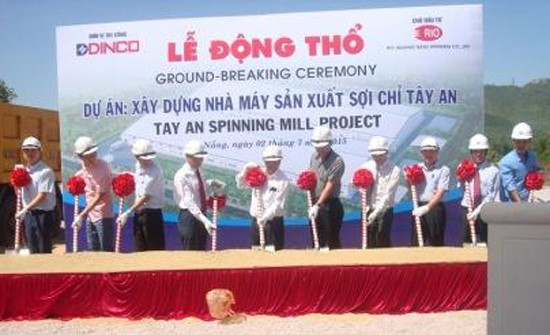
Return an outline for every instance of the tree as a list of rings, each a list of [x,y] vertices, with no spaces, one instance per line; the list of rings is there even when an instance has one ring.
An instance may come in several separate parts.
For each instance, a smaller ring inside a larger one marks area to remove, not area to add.
[[[0,79],[0,102],[10,102],[17,97],[17,95],[14,90],[13,88],[8,87],[4,81]]]

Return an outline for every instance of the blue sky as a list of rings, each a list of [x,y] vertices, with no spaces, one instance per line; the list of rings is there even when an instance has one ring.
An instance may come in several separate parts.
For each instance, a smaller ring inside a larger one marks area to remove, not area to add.
[[[485,83],[507,85],[513,81],[519,86],[535,79],[550,78],[550,1],[529,0],[521,1],[503,0],[481,1],[446,1],[338,0],[291,0],[251,1],[239,0],[193,1],[159,0],[96,0],[92,1],[62,0],[0,0],[0,78],[17,91],[18,97],[13,103],[48,108],[57,109],[57,91],[55,49],[55,27],[65,25],[172,18],[241,15],[348,9],[482,3],[484,7]]]

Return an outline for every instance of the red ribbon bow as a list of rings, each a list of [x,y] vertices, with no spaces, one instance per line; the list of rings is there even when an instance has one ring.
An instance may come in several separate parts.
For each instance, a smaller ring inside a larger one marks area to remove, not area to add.
[[[112,181],[112,188],[115,194],[120,197],[125,197],[131,195],[135,190],[135,183],[133,175],[129,173],[121,173],[115,177]]]
[[[355,171],[352,182],[353,182],[354,186],[358,188],[366,188],[364,189],[371,187],[374,182],[374,178],[370,170],[363,168]]]
[[[476,167],[472,160],[468,159],[465,159],[461,161],[461,163],[457,166],[456,173],[456,174],[458,178],[461,182],[467,181],[471,179],[475,176],[477,168]]]
[[[11,173],[10,177],[10,181],[13,186],[19,188],[27,186],[31,181],[31,178],[29,172],[24,168],[19,167],[14,169]]]
[[[415,165],[409,165],[404,168],[404,172],[406,180],[412,185],[416,185],[424,181],[425,180],[425,176],[421,166],[417,164],[413,164]]]
[[[261,187],[266,181],[267,180],[267,176],[262,170],[260,167],[256,167],[249,169],[246,173],[245,180],[246,178],[246,185],[253,188]]]
[[[316,186],[317,182],[317,178],[316,173],[310,170],[307,170],[300,173],[297,179],[297,185],[300,189],[308,191],[314,190]]]
[[[82,177],[78,176],[72,176],[68,179],[67,184],[67,188],[70,193],[74,196],[81,195],[85,193],[85,185],[86,187],[85,181]]]

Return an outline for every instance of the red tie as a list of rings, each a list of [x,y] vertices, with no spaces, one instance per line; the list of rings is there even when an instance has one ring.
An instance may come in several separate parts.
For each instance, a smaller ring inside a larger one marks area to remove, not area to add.
[[[199,193],[200,201],[201,212],[205,212],[207,208],[206,201],[206,197],[205,193],[204,184],[198,168],[196,171],[196,175],[198,180]]]
[[[477,170],[475,175],[474,178],[474,183],[473,187],[474,187],[473,193],[474,207],[477,207],[481,202],[481,186],[479,170]]]

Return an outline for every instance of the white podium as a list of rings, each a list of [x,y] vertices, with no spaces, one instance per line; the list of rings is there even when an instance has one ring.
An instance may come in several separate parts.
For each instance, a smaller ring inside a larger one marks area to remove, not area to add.
[[[481,217],[489,224],[488,265],[488,335],[550,335],[550,204],[528,204],[492,203],[484,206],[481,212]]]

